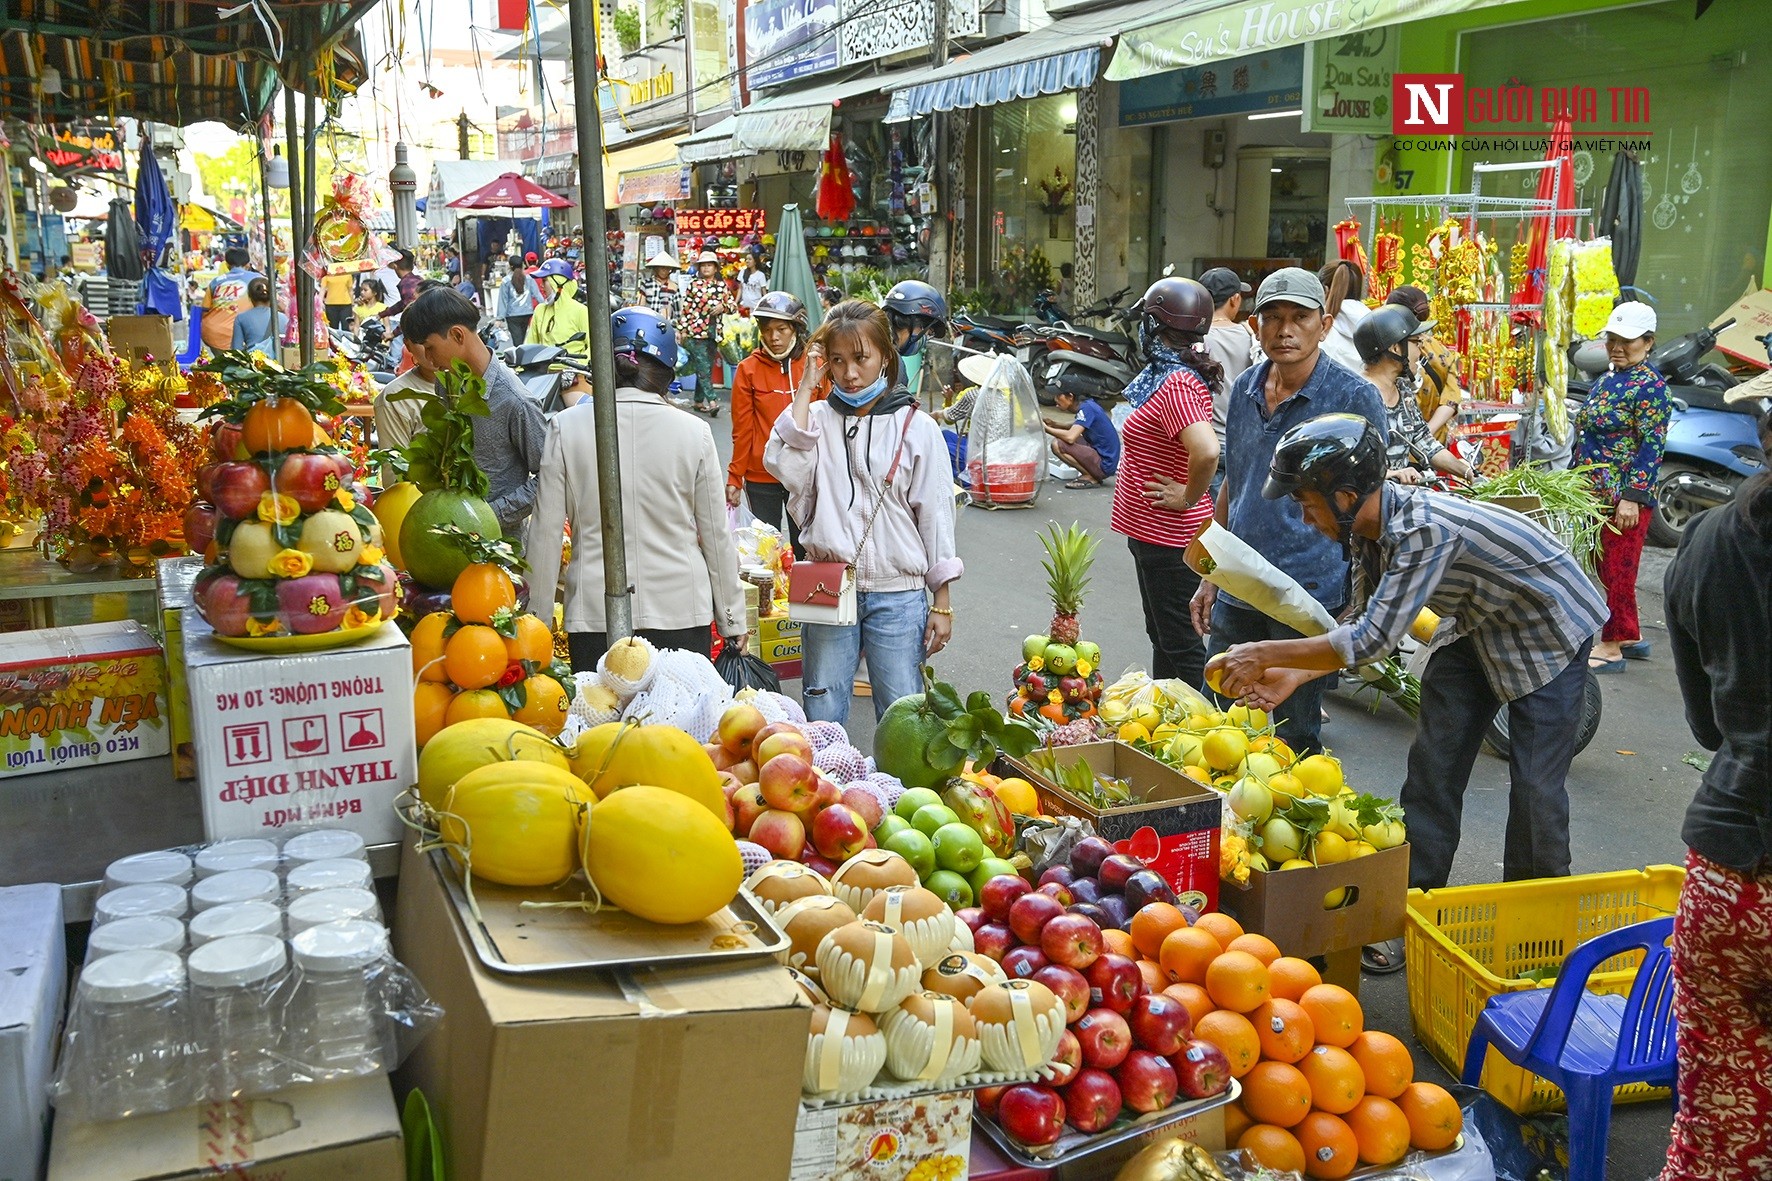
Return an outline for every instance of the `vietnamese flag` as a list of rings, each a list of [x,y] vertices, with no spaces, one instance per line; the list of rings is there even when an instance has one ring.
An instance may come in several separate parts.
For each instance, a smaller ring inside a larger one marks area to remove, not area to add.
[[[816,192],[815,211],[821,220],[838,222],[847,221],[853,212],[856,202],[852,187],[853,181],[844,156],[839,135],[833,134],[823,159]]]
[[[526,26],[529,10],[529,0],[497,0],[497,28],[506,31],[520,31]]]

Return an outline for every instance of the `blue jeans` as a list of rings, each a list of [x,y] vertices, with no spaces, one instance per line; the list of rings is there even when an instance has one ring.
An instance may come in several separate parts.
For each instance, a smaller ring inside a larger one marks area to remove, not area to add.
[[[1212,614],[1208,659],[1236,644],[1298,638],[1301,634],[1254,609],[1231,603],[1221,596],[1216,600]],[[1304,683],[1275,711],[1277,735],[1300,756],[1321,751],[1320,737],[1323,696],[1332,678],[1319,678]]]
[[[895,700],[923,691],[921,670],[925,659],[923,639],[928,617],[928,598],[923,589],[892,592],[858,592],[857,625],[804,624],[802,634],[803,672],[803,703],[808,720],[826,720],[847,724],[854,681],[864,644],[877,721]]]

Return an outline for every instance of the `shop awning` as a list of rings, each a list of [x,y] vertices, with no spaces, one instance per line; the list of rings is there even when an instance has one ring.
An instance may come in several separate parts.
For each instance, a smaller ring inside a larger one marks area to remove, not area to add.
[[[678,154],[681,162],[691,164],[730,159],[742,154],[736,146],[734,137],[737,129],[737,116],[730,116],[678,141]]]
[[[773,93],[757,101],[737,113],[733,142],[738,155],[769,151],[821,152],[829,146],[832,110],[844,100],[895,89],[923,70],[903,70],[893,73],[867,75],[814,87]]]
[[[1506,2],[1502,0],[1369,0],[1362,4],[1327,4],[1319,0],[1214,0],[1206,5],[1188,4],[1184,11],[1165,14],[1166,19],[1126,26],[1105,75],[1111,81],[1124,81],[1175,69],[1203,65],[1295,45],[1346,36],[1407,21],[1417,21],[1466,12]]]
[[[1139,0],[1133,3],[1067,16],[1021,36],[985,48],[943,66],[920,69],[894,87],[888,121],[901,121],[939,111],[976,107],[1083,89],[1094,82],[1100,70],[1103,51],[1124,28],[1174,15],[1178,7],[1176,0]]]

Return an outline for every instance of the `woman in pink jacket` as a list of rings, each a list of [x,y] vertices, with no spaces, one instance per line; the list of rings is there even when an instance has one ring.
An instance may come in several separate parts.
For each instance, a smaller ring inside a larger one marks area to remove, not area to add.
[[[903,383],[890,323],[880,307],[854,299],[833,307],[806,347],[807,364],[788,411],[776,420],[764,453],[764,466],[788,489],[788,512],[800,525],[800,541],[809,561],[839,561],[855,566],[858,623],[845,626],[807,623],[803,629],[803,701],[809,719],[847,722],[854,679],[864,644],[877,719],[897,699],[921,691],[921,665],[947,645],[954,627],[949,585],[963,573],[955,548],[951,463],[939,425],[920,409]],[[828,373],[829,399],[812,400]]]

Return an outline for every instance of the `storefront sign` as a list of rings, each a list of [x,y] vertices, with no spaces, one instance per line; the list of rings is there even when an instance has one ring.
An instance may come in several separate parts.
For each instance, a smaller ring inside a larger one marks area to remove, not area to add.
[[[1389,26],[1406,21],[1417,21],[1489,7],[1498,0],[1245,0],[1239,3],[1124,32],[1105,76],[1111,81],[1124,81],[1185,67],[1193,67]]]
[[[1385,135],[1391,133],[1392,79],[1396,70],[1401,39],[1399,28],[1383,27],[1311,43],[1305,47],[1306,98],[1302,125],[1304,131],[1316,132]]]
[[[857,64],[927,47],[931,44],[934,25],[934,3],[930,0],[883,5],[876,0],[840,0],[839,58],[842,65]],[[977,37],[982,31],[982,13],[980,0],[950,0],[948,7],[949,37]]]
[[[692,33],[691,39],[690,70],[694,90],[693,107],[697,114],[731,107],[733,103],[727,30],[720,3],[716,0],[688,0],[687,13]]]
[[[743,31],[741,68],[744,72],[744,83],[750,90],[775,85],[835,68],[839,63],[836,26],[839,20],[839,0],[743,0],[740,7]]]
[[[617,196],[618,204],[640,204],[686,200],[691,194],[690,168],[672,161],[665,163],[621,172],[618,177]]]
[[[97,123],[78,123],[45,128],[40,135],[39,156],[53,175],[63,178],[109,175],[121,178],[126,176],[123,155],[113,126]]]
[[[612,70],[621,120],[631,130],[684,121],[688,115],[688,103],[685,42],[680,38],[673,42],[652,46],[624,57]]]
[[[678,234],[722,236],[764,231],[766,215],[763,209],[727,209],[683,209],[677,211],[675,224]]]
[[[1166,72],[1129,81],[1121,87],[1119,126],[1128,127],[1197,118],[1226,116],[1271,109],[1295,108],[1300,105],[1305,52],[1300,48],[1290,48],[1216,64]]]

